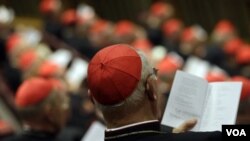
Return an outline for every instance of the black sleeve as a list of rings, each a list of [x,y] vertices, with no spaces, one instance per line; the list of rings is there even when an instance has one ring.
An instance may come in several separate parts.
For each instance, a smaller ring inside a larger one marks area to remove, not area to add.
[[[164,132],[168,133],[172,133],[173,127],[168,126],[164,125],[161,125],[161,131]]]
[[[217,131],[215,132],[187,132],[183,133],[175,134],[174,139],[176,141],[188,140],[189,141],[189,140],[192,141],[190,140],[195,141],[221,141],[222,139],[222,133]]]

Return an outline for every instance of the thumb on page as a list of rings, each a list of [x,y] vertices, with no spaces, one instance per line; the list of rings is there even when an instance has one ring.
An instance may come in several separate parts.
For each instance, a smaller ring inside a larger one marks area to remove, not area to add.
[[[196,125],[197,121],[197,119],[190,119],[184,122],[184,123],[177,127],[172,130],[172,133],[180,133],[185,132],[190,130]]]

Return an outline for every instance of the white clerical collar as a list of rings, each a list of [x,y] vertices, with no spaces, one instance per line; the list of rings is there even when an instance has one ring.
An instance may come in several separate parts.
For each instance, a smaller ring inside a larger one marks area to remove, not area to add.
[[[130,127],[139,125],[148,123],[157,122],[159,121],[157,120],[149,120],[147,121],[139,122],[127,125],[115,128],[109,128],[111,129],[106,128],[106,132],[115,131],[123,129]]]

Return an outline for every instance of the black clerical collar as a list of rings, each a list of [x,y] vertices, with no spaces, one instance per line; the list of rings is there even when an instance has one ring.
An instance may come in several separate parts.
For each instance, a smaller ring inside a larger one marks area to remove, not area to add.
[[[145,136],[148,135],[152,135],[161,133],[160,128],[161,128],[160,123],[158,120],[152,120],[150,121],[146,121],[138,123],[128,125],[124,126],[118,128],[106,129],[105,134],[105,140],[116,139],[122,138],[125,137],[141,135]]]

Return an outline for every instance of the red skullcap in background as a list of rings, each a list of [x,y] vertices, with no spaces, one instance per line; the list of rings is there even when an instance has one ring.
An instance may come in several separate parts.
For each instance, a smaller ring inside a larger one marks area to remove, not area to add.
[[[7,121],[0,119],[0,135],[3,135],[10,134],[14,133],[14,128],[13,130],[12,124],[11,124]]]
[[[37,77],[38,78],[32,78],[24,81],[18,89],[16,94],[15,101],[16,106],[21,108],[31,106],[33,106],[39,103],[48,97],[50,93],[51,93],[53,89],[53,85],[47,80],[46,79]]]
[[[47,14],[55,11],[59,9],[61,5],[60,0],[41,0],[40,7],[40,12],[44,14]]]
[[[155,16],[160,17],[165,16],[167,13],[167,15],[171,15],[173,13],[173,9],[172,8],[169,4],[162,2],[157,2],[153,4],[150,8],[150,13]]]
[[[39,68],[38,71],[38,75],[42,77],[52,77],[58,75],[59,72],[60,74],[60,69],[58,65],[53,63],[54,62],[47,61],[45,62],[43,62]]]
[[[21,36],[17,34],[11,34],[13,35],[9,36],[6,42],[6,50],[8,53],[12,51],[16,46],[17,48],[20,43],[21,41]]]
[[[141,74],[142,64],[140,56],[137,53],[131,46],[124,44],[118,44],[116,45],[109,46],[99,51],[92,59],[89,64],[88,71],[88,85],[92,95],[97,102],[104,105],[114,105],[120,103],[130,96],[133,92],[141,78]]]
[[[181,29],[183,25],[181,21],[177,19],[169,19],[171,20],[167,20],[164,24],[163,23],[162,30],[165,36],[169,37],[172,36],[177,33],[180,32]]]
[[[63,24],[65,25],[69,25],[73,24],[77,22],[77,18],[76,11],[77,10],[71,9],[64,11],[61,18]]]
[[[152,47],[152,45],[149,40],[145,39],[139,39],[135,40],[132,44],[133,47],[143,51],[145,53],[149,53],[151,51]]]
[[[170,55],[166,55],[168,56],[166,57],[161,61],[159,63],[157,66],[158,70],[159,69],[158,73],[160,74],[158,75],[171,74],[172,74],[176,72],[176,71],[182,67],[182,62],[181,62],[176,58]]]
[[[236,59],[237,63],[242,64],[246,64],[250,63],[250,45],[244,44],[246,45],[241,46],[238,50],[236,55]]]
[[[240,100],[242,101],[243,100],[247,100],[250,96],[250,81],[246,78],[242,76],[234,76],[233,78],[232,76],[232,81],[239,81],[243,83],[241,95]]]
[[[215,31],[221,33],[226,34],[234,31],[235,30],[234,26],[230,21],[226,20],[222,20],[218,22],[215,27]]]
[[[213,82],[226,81],[227,77],[225,74],[218,72],[209,72],[206,76],[206,80],[209,82]]]
[[[228,41],[224,44],[224,50],[226,54],[231,55],[235,55],[240,48],[241,48],[242,45],[243,47],[243,43],[244,44],[242,40],[238,38],[233,38],[235,39],[232,39]]]
[[[99,34],[105,31],[106,28],[107,30],[108,25],[108,21],[104,20],[98,20],[91,26],[90,33],[93,34]]]
[[[19,64],[20,69],[24,71],[30,68],[36,60],[38,56],[37,57],[37,53],[33,50],[30,50],[26,51],[20,55],[19,61],[18,65]]]
[[[194,32],[193,31],[191,27],[185,29],[184,30],[181,37],[181,41],[186,42],[190,42],[194,40],[195,38]]]
[[[205,30],[199,25],[193,25],[185,29],[184,30],[181,36],[181,41],[184,42],[192,43],[193,42],[203,42],[207,40],[207,34]]]
[[[135,26],[132,22],[125,20],[121,20],[123,21],[119,21],[116,25],[115,30],[115,35],[120,36],[124,36],[134,34]]]

